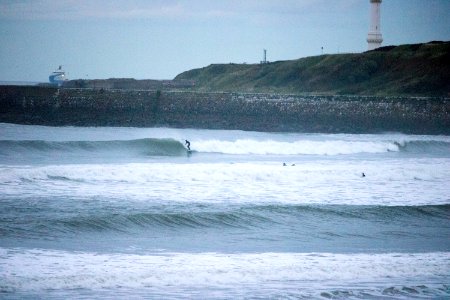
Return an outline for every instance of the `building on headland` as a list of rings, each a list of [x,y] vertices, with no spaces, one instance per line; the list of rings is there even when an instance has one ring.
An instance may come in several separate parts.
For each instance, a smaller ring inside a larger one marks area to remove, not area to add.
[[[370,0],[370,6],[371,4],[370,13],[370,25],[368,34],[367,38],[368,46],[368,51],[373,50],[380,47],[383,40],[381,32],[380,23],[380,8],[382,0]]]

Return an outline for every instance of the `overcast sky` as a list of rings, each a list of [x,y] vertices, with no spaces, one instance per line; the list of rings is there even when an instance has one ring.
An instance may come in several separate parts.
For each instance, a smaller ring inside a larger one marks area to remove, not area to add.
[[[107,0],[0,0],[0,81],[32,81],[47,82],[49,74],[62,64],[70,79],[85,78],[89,79],[102,78],[171,79],[183,71],[206,66],[212,63],[258,63],[263,57],[263,49],[267,49],[268,61],[288,60],[317,55],[324,53],[364,52],[367,48],[366,38],[369,26],[370,0]],[[381,7],[381,28],[384,40],[383,46],[426,42],[433,40],[450,40],[450,0],[383,0]]]

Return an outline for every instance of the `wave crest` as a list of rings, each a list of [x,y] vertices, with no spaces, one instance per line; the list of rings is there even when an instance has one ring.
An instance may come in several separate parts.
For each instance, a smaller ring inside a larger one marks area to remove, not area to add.
[[[100,141],[41,141],[43,140],[0,141],[0,155],[37,154],[48,154],[61,152],[70,153],[118,153],[148,156],[178,156],[186,153],[186,150],[181,142],[173,139],[167,139],[145,138],[146,139],[124,140]]]
[[[212,152],[230,154],[243,154],[266,155],[335,155],[365,153],[382,153],[392,151],[399,151],[399,145],[392,142],[351,141],[334,140],[316,141],[304,140],[289,142],[269,140],[262,141],[247,139],[241,139],[234,141],[208,140],[196,142],[194,148],[200,152]]]
[[[239,155],[318,155],[327,156],[361,154],[372,154],[392,152],[431,153],[448,153],[450,149],[450,143],[442,140],[372,140],[325,139],[317,140],[313,139],[289,140],[278,140],[268,139],[264,140],[254,139],[247,139],[225,140],[211,138],[207,139],[191,139],[191,147],[194,152]],[[24,140],[15,141],[11,140],[0,141],[0,156],[14,158],[21,157],[50,156],[56,154],[69,157],[75,156],[126,157],[173,156],[182,156],[187,154],[183,141],[169,138],[143,138],[145,139],[99,141],[58,141]]]

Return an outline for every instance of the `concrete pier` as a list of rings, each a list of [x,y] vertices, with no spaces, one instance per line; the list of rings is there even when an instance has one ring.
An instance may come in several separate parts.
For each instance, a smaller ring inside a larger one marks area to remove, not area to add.
[[[29,86],[0,86],[0,122],[61,126],[120,126],[149,127],[160,126],[190,128],[231,129],[262,131],[345,133],[373,133],[391,131],[419,134],[450,134],[450,98],[335,96],[312,96],[269,94],[213,93],[204,93],[180,91],[85,89],[75,89]]]

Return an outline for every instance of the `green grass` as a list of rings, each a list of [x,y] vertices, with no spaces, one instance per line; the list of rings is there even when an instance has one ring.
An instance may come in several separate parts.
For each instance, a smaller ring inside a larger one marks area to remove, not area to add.
[[[341,94],[379,95],[450,96],[450,42],[432,42],[424,44],[419,44],[383,47],[376,50],[357,54],[347,54],[325,55],[310,57],[287,61],[280,61],[267,64],[213,64],[204,68],[187,71],[178,75],[175,79],[184,79],[195,80],[196,84],[195,90],[202,91],[255,92]]]

